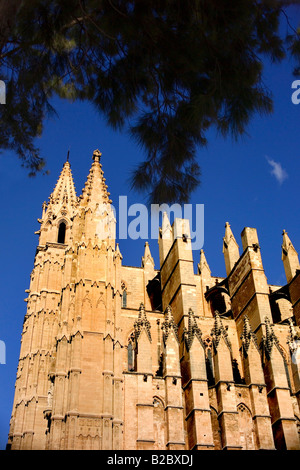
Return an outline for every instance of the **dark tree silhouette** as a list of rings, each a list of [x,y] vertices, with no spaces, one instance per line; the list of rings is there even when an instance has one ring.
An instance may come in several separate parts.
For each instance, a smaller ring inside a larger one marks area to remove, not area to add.
[[[206,145],[206,132],[212,125],[225,136],[229,134],[236,138],[244,133],[250,120],[255,113],[272,113],[272,97],[262,81],[263,61],[267,58],[273,61],[281,61],[290,52],[298,61],[300,57],[299,36],[288,17],[288,7],[294,1],[260,0],[44,0],[0,1],[0,77],[7,85],[6,105],[1,106],[0,148],[14,150],[32,175],[42,169],[45,163],[34,140],[42,133],[44,122],[48,115],[55,113],[50,101],[54,96],[74,100],[89,100],[104,117],[108,124],[116,129],[127,129],[142,149],[145,157],[132,176],[132,183],[135,189],[148,192],[150,202],[186,202],[200,180],[200,167],[196,155],[197,147]],[[279,26],[281,18],[288,24],[288,35],[282,36]]]

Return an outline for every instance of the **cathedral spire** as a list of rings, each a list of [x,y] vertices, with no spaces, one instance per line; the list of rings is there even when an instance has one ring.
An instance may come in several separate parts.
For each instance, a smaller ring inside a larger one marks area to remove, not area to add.
[[[295,275],[297,269],[300,269],[298,254],[293,245],[286,231],[283,229],[282,258],[283,262],[287,280],[289,283]]]
[[[63,166],[62,170],[59,177],[54,189],[50,196],[49,200],[51,205],[59,206],[65,204],[71,206],[75,206],[77,201],[76,193],[70,164],[67,158],[67,160]]]
[[[103,204],[107,204],[113,202],[109,199],[110,194],[107,190],[106,180],[104,177],[104,173],[102,169],[102,165],[100,162],[101,157],[101,153],[98,149],[93,152],[93,161],[84,187],[82,193],[80,205],[83,207],[91,208],[93,210],[98,206]]]
[[[69,161],[67,160],[64,164],[61,173],[53,190],[49,197],[48,205],[45,201],[42,206],[42,217],[38,221],[41,225],[40,230],[35,233],[40,235],[39,244],[43,245],[47,242],[64,243],[68,240],[70,241],[70,230],[73,218],[77,211],[78,201],[76,194],[71,168]],[[68,236],[65,235],[68,231]]]

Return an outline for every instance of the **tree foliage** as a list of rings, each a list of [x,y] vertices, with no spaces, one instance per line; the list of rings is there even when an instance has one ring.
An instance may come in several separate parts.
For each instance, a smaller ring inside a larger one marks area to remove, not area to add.
[[[294,2],[273,0],[45,0],[0,1],[0,75],[7,85],[7,105],[1,107],[0,148],[14,150],[33,175],[46,163],[35,144],[35,138],[41,134],[46,117],[55,111],[50,103],[54,95],[73,100],[89,100],[106,119],[108,124],[116,129],[129,128],[131,135],[143,150],[145,158],[133,174],[132,183],[135,189],[147,192],[150,202],[186,202],[200,181],[200,167],[196,155],[197,149],[207,143],[206,138],[208,129],[213,126],[225,136],[229,134],[235,138],[244,133],[251,118],[255,113],[270,113],[272,109],[272,97],[262,82],[263,62],[265,58],[280,62],[289,52],[299,59],[299,35],[290,28],[288,37],[281,35],[279,26],[287,5]]]

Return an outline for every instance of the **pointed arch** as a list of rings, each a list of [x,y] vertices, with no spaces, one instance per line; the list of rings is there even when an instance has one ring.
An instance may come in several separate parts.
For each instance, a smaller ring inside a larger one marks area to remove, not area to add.
[[[254,429],[252,414],[248,407],[245,403],[241,402],[237,406],[239,425],[240,443],[243,450],[255,450]]]
[[[67,224],[65,220],[63,218],[60,222],[59,220],[58,226],[57,243],[64,244],[65,244],[66,238]]]
[[[153,437],[155,442],[154,445],[154,450],[166,450],[167,434],[166,417],[165,406],[163,400],[158,396],[153,396],[153,429],[154,435]]]
[[[91,323],[92,321],[92,303],[90,298],[88,294],[86,294],[82,302],[82,306],[81,310],[82,314],[81,313],[82,318],[82,322],[83,328],[88,330],[91,329],[92,325]]]
[[[122,294],[122,308],[127,308],[127,291],[125,288]]]
[[[91,324],[91,328],[98,332],[105,331],[106,309],[106,304],[104,294],[104,292],[100,290],[98,299],[97,299],[95,307],[92,312]]]
[[[211,413],[211,419],[213,436],[214,448],[214,450],[222,450],[221,430],[218,418],[218,414],[217,410],[213,407],[212,406],[210,407]]]

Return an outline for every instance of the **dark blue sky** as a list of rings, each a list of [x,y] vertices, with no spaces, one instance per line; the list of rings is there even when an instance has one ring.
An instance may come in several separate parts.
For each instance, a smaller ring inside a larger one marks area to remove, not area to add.
[[[300,105],[294,105],[291,100],[293,76],[291,63],[286,62],[281,65],[267,65],[265,71],[265,82],[273,94],[275,111],[271,117],[254,117],[248,129],[249,135],[235,143],[218,137],[210,131],[208,148],[198,152],[202,171],[202,184],[189,201],[194,204],[204,204],[204,250],[213,275],[225,277],[225,268],[222,251],[225,221],[229,221],[241,249],[240,234],[244,226],[257,227],[265,271],[269,283],[281,285],[286,283],[281,256],[282,230],[286,229],[296,249],[300,252],[299,191],[300,159],[300,134],[299,129]],[[29,279],[33,264],[38,237],[34,232],[40,228],[36,218],[41,217],[43,201],[47,200],[54,187],[70,147],[70,161],[77,193],[80,195],[92,162],[92,151],[97,148],[102,152],[102,164],[113,203],[118,209],[118,196],[128,195],[128,205],[135,203],[145,203],[146,199],[131,191],[128,181],[131,171],[142,156],[139,150],[125,133],[116,133],[108,129],[104,122],[88,104],[57,101],[58,118],[47,122],[39,145],[48,162],[47,166],[51,175],[28,178],[15,156],[5,152],[0,157],[0,189],[2,206],[1,221],[0,339],[6,344],[6,364],[0,364],[0,450],[5,448],[11,414],[23,319],[26,312],[25,291],[29,286]],[[123,264],[140,266],[145,240],[120,240],[120,249],[123,255]],[[149,240],[152,254],[158,267],[158,251],[157,240]],[[199,249],[194,254],[195,266],[199,260]]]

